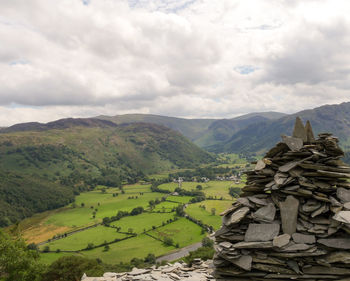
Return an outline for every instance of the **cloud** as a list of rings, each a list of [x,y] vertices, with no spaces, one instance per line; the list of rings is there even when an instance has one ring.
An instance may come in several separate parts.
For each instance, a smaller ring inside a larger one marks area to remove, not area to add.
[[[234,1],[184,0],[75,0],[49,1],[41,0],[14,0],[0,2],[0,109],[0,126],[26,121],[48,121],[63,117],[85,117],[102,114],[110,115],[137,112],[187,117],[230,117],[254,111],[280,111],[289,113],[326,104],[348,101],[350,56],[347,51],[349,47],[350,24],[348,18],[350,7],[349,1],[293,1],[271,0]]]

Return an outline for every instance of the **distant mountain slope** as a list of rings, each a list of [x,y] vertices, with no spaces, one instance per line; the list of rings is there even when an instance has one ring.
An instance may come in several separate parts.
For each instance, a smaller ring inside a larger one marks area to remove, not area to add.
[[[190,119],[144,114],[131,114],[111,116],[98,116],[97,119],[108,120],[116,123],[117,124],[143,122],[163,125],[170,128],[178,131],[196,144],[203,148],[206,148],[217,144],[221,144],[231,138],[233,134],[251,124],[267,120],[277,119],[287,114],[276,112],[261,112],[259,113],[252,113],[229,119]]]
[[[326,105],[310,110],[306,110],[274,120],[266,120],[262,122],[252,124],[236,133],[227,141],[222,145],[215,145],[209,148],[213,151],[220,152],[240,152],[244,151],[249,152],[261,152],[269,148],[270,144],[280,140],[280,136],[283,134],[290,135],[292,132],[293,126],[296,116],[300,116],[304,122],[309,119],[316,134],[323,132],[330,132],[339,138],[344,148],[349,149],[350,147],[348,141],[350,137],[350,102],[337,105]]]
[[[11,127],[0,134],[0,199],[0,227],[37,212],[65,205],[73,200],[73,195],[98,184],[110,186],[118,186],[123,182],[134,182],[145,177],[145,175],[175,168],[193,167],[212,161],[213,157],[192,143],[179,133],[161,125],[142,123],[135,123],[127,125],[117,125],[111,122],[92,119],[65,119],[33,127],[29,131],[24,124]]]
[[[212,122],[216,121],[216,119],[188,119],[172,117],[155,115],[147,114],[125,114],[127,115],[105,116],[100,116],[96,117],[97,119],[108,120],[113,122],[117,124],[128,123],[135,123],[139,122],[156,124],[165,126],[171,129],[178,131],[188,138],[193,141],[201,135],[209,127]]]

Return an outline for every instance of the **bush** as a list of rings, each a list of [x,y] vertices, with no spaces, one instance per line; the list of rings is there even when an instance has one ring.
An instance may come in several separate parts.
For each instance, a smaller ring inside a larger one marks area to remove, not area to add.
[[[169,237],[165,237],[163,243],[167,246],[172,246],[174,243],[173,239]]]

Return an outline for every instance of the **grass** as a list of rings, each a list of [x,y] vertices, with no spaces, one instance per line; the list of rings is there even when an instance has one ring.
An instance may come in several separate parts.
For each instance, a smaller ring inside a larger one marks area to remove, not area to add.
[[[180,248],[200,241],[206,235],[202,233],[202,228],[194,223],[184,218],[180,218],[180,219],[168,225],[159,228],[148,233],[162,240],[166,237],[173,239],[174,243],[178,243]]]
[[[174,218],[174,213],[143,213],[141,214],[136,216],[132,216],[126,217],[112,223],[111,224],[112,226],[116,226],[121,227],[121,231],[128,231],[129,228],[132,228],[134,233],[141,234],[139,233],[143,232],[145,228],[147,230],[152,229],[152,226],[161,226],[163,222],[165,222],[170,219]]]
[[[183,204],[185,204],[189,202],[192,197],[190,196],[174,196],[172,195],[167,197],[167,200],[177,202]]]
[[[150,237],[144,234],[139,235],[139,236],[132,238],[116,243],[110,245],[109,251],[104,251],[103,247],[87,251],[81,252],[74,255],[78,255],[93,259],[100,258],[104,263],[111,264],[116,264],[122,262],[129,262],[133,257],[144,258],[150,253],[152,253],[158,257],[176,249],[172,246],[166,246],[161,242]],[[73,254],[61,253],[42,253],[41,256],[41,261],[47,264],[51,263],[56,260],[62,256],[68,256]]]
[[[194,218],[200,220],[205,224],[212,226],[215,230],[219,229],[222,223],[222,218],[219,214],[230,207],[232,203],[232,201],[226,200],[207,200],[205,201],[193,204],[189,204],[185,210],[185,212]],[[214,214],[213,216],[211,212],[212,208],[215,208],[215,216]],[[205,209],[200,207],[201,206],[205,206]]]
[[[114,190],[110,189],[107,194],[100,191],[93,191],[80,194],[76,199],[76,204],[79,206],[75,208],[66,208],[65,212],[60,212],[52,216],[47,220],[46,224],[53,224],[59,226],[66,226],[73,227],[82,226],[94,223],[101,222],[104,217],[110,217],[115,215],[119,210],[130,211],[134,208],[140,206],[147,208],[149,201],[158,198],[160,199],[164,195],[160,193],[145,193],[142,195],[134,195],[139,198],[131,199],[127,198],[131,196],[128,193],[120,194],[116,197],[111,196]],[[93,217],[93,213],[97,209],[95,220]],[[82,203],[84,203],[84,207],[80,207]]]
[[[55,250],[59,249],[63,251],[70,251],[68,250],[75,251],[80,250],[86,248],[89,243],[96,245],[100,245],[106,241],[111,242],[118,238],[119,239],[123,238],[126,236],[125,234],[117,233],[115,229],[107,227],[102,226],[98,226],[93,228],[77,233],[41,246],[40,248],[42,249],[46,246],[50,246],[50,250],[56,251]]]
[[[171,211],[179,205],[179,203],[177,203],[165,201],[166,202],[161,202],[161,203],[156,205],[154,209],[152,210],[153,212],[162,211],[168,212]]]
[[[243,183],[237,184],[231,181],[217,181],[213,180],[206,183],[190,182],[184,182],[182,183],[182,187],[183,189],[191,191],[192,190],[196,190],[197,185],[201,185],[203,189],[200,191],[203,191],[207,197],[211,196],[215,198],[232,199],[228,192],[230,187],[243,187],[244,185]],[[166,183],[159,186],[160,189],[164,189],[168,190],[173,191],[178,187],[178,183]]]

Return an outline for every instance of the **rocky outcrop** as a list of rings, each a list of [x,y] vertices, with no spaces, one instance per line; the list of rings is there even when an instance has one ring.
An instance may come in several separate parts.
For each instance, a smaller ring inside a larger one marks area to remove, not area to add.
[[[116,273],[105,273],[103,277],[87,277],[85,273],[81,280],[84,281],[152,281],[156,280],[161,281],[205,281],[214,280],[211,274],[212,270],[212,260],[204,261],[204,262],[199,259],[195,259],[191,267],[184,263],[179,263],[169,264],[162,266],[158,267],[154,266],[150,268],[143,269],[133,268],[132,272]]]

